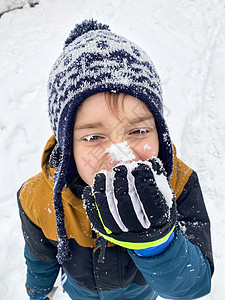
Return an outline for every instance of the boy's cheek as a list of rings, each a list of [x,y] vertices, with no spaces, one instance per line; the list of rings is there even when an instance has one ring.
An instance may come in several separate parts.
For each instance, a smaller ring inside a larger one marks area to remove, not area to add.
[[[157,142],[156,145],[153,145],[148,142],[144,142],[146,141],[140,143],[134,147],[134,152],[135,156],[139,159],[134,159],[136,160],[140,160],[144,161],[152,158],[158,156],[158,146]]]
[[[76,153],[74,153],[74,157],[77,169],[79,174],[84,181],[90,186],[93,182],[94,175],[99,171],[101,170],[101,166],[103,159],[104,152],[103,154],[99,152],[93,151],[92,149],[88,149],[88,151],[82,148],[83,149],[78,149],[81,151],[76,151]]]

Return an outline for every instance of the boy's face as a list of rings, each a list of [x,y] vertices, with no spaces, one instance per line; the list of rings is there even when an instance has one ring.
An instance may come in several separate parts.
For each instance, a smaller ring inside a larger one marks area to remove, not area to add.
[[[145,104],[138,99],[132,96],[123,94],[119,94],[118,105],[118,115],[112,112],[106,98],[105,93],[98,93],[86,99],[78,110],[75,121],[73,137],[73,152],[76,165],[80,176],[88,185],[92,185],[95,173],[103,169],[110,170],[119,162],[111,160],[109,153],[105,153],[105,150],[115,143],[126,141],[133,152],[136,161],[141,160],[146,160],[158,155],[159,147],[158,135],[153,116]]]

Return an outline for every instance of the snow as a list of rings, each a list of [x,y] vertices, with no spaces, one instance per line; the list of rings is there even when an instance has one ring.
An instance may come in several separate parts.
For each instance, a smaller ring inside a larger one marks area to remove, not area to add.
[[[116,143],[112,144],[110,147],[105,150],[105,153],[109,153],[110,158],[112,162],[116,162],[125,163],[133,160],[134,158],[135,160],[135,155],[133,154],[132,149],[131,149],[126,141],[118,143]]]
[[[30,6],[34,6],[34,5],[39,3],[39,0],[1,0],[0,5],[0,15],[11,10],[20,8],[24,7],[28,2]]]
[[[159,174],[153,169],[150,162],[148,162],[148,164],[152,171],[155,178],[155,180],[156,184],[164,197],[166,201],[167,206],[171,209],[173,204],[173,199],[174,197],[171,189],[168,183],[167,178],[163,173]],[[156,161],[157,159],[160,163],[160,160],[156,158]]]
[[[150,151],[149,150],[151,149],[151,145],[150,147],[147,143],[146,146],[145,144],[143,148],[144,152]]]
[[[177,148],[178,156],[198,172],[212,226],[212,236],[215,264],[215,270],[211,294],[203,299],[218,300],[225,294],[225,286],[223,282],[225,259],[224,249],[225,245],[225,199],[224,171],[225,167],[225,109],[224,92],[225,70],[225,0],[173,0],[169,1],[129,0],[119,1],[89,0],[44,0],[32,8],[27,4],[23,8],[3,14],[0,20],[0,101],[1,105],[0,116],[0,162],[1,170],[0,177],[0,225],[1,241],[0,264],[0,296],[6,300],[15,298],[19,300],[28,299],[24,286],[26,271],[23,255],[23,241],[15,195],[17,190],[25,180],[40,171],[40,160],[44,145],[51,134],[47,111],[47,101],[46,88],[48,76],[52,65],[62,50],[63,43],[75,24],[87,18],[93,18],[109,25],[114,32],[125,36],[138,44],[150,55],[162,79],[164,95],[164,110],[172,138]],[[70,299],[59,288],[54,299]]]

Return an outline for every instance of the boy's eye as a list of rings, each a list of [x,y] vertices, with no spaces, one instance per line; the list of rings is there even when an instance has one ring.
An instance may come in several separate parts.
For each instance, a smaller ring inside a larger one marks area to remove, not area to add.
[[[102,139],[102,137],[95,135],[89,135],[85,137],[84,136],[83,140],[88,142],[92,142],[97,141],[101,139]]]
[[[150,130],[146,128],[142,128],[134,130],[133,131],[128,134],[130,135],[137,135],[141,136],[147,134]]]

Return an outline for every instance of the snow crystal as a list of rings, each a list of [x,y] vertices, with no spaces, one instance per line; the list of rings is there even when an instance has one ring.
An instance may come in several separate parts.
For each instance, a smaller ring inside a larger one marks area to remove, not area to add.
[[[143,148],[144,152],[146,152],[150,150],[151,148],[152,147],[147,144],[145,144]]]
[[[125,163],[133,160],[134,158],[135,160],[135,156],[133,153],[131,148],[129,147],[127,142],[125,140],[124,142],[116,143],[111,145],[111,147],[106,149],[105,152],[110,154],[110,159],[111,157],[112,162],[116,162]]]
[[[87,141],[91,141],[95,135],[90,135],[85,138]]]

